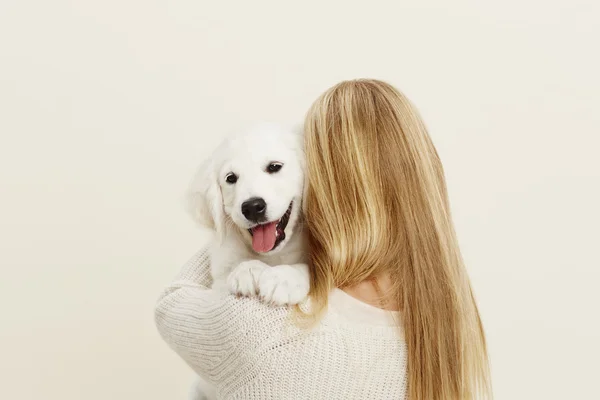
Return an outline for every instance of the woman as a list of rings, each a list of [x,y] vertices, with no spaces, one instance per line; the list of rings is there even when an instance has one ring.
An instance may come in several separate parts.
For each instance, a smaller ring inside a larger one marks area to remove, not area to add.
[[[419,116],[408,100],[392,86],[377,80],[344,81],[325,92],[312,106],[305,121],[307,181],[304,209],[310,249],[311,284],[310,301],[302,311],[271,307],[255,299],[222,297],[205,288],[209,282],[208,261],[203,251],[193,258],[158,303],[156,314],[157,325],[164,338],[194,370],[216,385],[220,399],[476,399],[490,395],[486,347],[482,326],[452,224],[441,161]],[[302,314],[313,316],[318,322],[309,329],[301,326]]]

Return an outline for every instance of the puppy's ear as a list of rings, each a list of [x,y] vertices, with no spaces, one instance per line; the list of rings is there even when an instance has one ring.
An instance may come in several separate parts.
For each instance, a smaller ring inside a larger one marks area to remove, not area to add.
[[[186,207],[192,218],[202,226],[216,231],[219,236],[223,235],[225,222],[224,220],[223,201],[215,164],[211,160],[207,160],[202,164],[192,180],[190,185],[186,194]]]

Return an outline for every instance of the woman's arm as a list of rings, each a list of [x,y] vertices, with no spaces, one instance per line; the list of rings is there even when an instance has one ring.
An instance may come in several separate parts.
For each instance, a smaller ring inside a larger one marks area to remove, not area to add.
[[[166,289],[156,305],[155,314],[156,325],[162,337],[175,352],[203,378],[214,383],[232,379],[243,369],[258,362],[254,358],[261,348],[268,345],[271,338],[278,335],[279,329],[288,314],[288,309],[280,307],[271,307],[254,298],[240,298],[210,289],[211,281],[209,252],[205,249],[195,254],[183,267],[178,276]]]
[[[210,271],[210,260],[208,248],[199,251],[184,265],[176,278],[164,291],[157,302],[155,310],[155,319],[156,325],[162,337],[173,350],[179,355],[200,375],[211,381],[216,370],[222,365],[223,359],[228,356],[232,346],[222,346],[223,341],[228,341],[229,334],[226,329],[227,324],[223,319],[229,318],[223,307],[225,295],[209,289],[212,282]]]

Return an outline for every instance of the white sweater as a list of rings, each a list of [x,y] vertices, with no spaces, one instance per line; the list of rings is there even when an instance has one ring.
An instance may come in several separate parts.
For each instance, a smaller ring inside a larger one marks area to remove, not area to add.
[[[319,324],[311,330],[299,329],[290,318],[290,308],[270,306],[252,298],[238,298],[208,289],[211,283],[208,253],[204,250],[197,253],[183,268],[178,277],[166,290],[159,300],[155,312],[156,324],[164,340],[202,377],[215,385],[218,399],[275,399],[279,400],[334,399],[406,399],[407,354],[406,345],[397,324],[399,313],[385,311],[363,303],[338,289],[331,292],[328,310]]]

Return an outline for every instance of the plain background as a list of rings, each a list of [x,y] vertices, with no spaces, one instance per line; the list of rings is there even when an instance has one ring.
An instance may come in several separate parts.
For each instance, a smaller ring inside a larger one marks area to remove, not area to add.
[[[194,170],[226,133],[259,121],[301,122],[306,110],[319,93],[342,79],[369,77],[387,80],[405,92],[420,109],[445,165],[456,225],[488,335],[496,399],[597,399],[600,350],[599,294],[600,152],[599,6],[597,1],[300,1],[255,1],[144,0],[48,1],[2,0],[0,12],[0,399],[185,399],[191,378],[190,369],[160,340],[153,323],[153,305],[161,290],[206,239],[183,212],[180,199]]]

